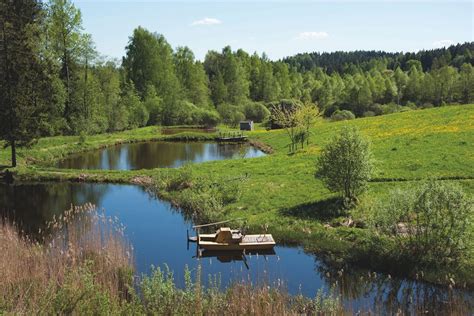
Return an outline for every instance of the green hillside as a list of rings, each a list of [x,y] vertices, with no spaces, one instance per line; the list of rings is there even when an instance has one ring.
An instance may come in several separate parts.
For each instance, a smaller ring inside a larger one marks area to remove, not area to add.
[[[259,129],[249,134],[251,140],[271,146],[274,153],[260,158],[217,161],[191,165],[192,180],[197,184],[211,177],[213,181],[223,182],[245,175],[249,176],[241,188],[242,194],[238,200],[225,206],[221,212],[208,214],[206,219],[245,218],[249,227],[256,231],[265,226],[282,242],[298,243],[310,250],[325,254],[328,260],[353,263],[381,270],[391,271],[394,263],[387,262],[386,250],[393,246],[389,241],[381,239],[365,224],[371,214],[368,205],[385,197],[392,189],[415,186],[422,179],[434,177],[457,182],[471,194],[474,190],[474,105],[459,106],[450,106],[340,122],[319,121],[313,128],[309,146],[293,154],[288,154],[287,145],[289,141],[283,130],[268,131]],[[81,144],[76,137],[58,137],[42,139],[33,148],[20,150],[22,166],[16,169],[19,178],[31,180],[75,180],[79,178],[91,181],[137,182],[137,177],[151,177],[159,184],[165,180],[181,173],[180,169],[162,169],[127,171],[61,170],[43,166],[68,153],[95,148],[120,142],[164,138],[154,126],[127,132],[89,137]],[[357,126],[365,137],[370,139],[377,169],[367,191],[361,199],[362,203],[357,209],[344,213],[336,212],[334,204],[336,196],[325,188],[322,182],[314,177],[317,157],[322,147],[344,125]],[[161,196],[182,205],[187,205],[194,189],[167,192],[166,187],[158,185]],[[469,284],[474,284],[473,268],[474,264],[473,248],[471,245],[468,258],[459,271],[447,271],[466,279]],[[194,140],[213,139],[214,135],[195,134],[181,134],[173,137]],[[442,274],[447,272],[438,270],[424,277],[435,282],[443,283]],[[342,225],[349,217],[360,224],[359,228]],[[1,163],[6,165],[8,156],[6,151],[2,151]]]

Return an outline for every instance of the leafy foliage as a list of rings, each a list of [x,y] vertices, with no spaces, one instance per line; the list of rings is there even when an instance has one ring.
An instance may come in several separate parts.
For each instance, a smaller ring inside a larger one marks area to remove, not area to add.
[[[336,110],[331,116],[331,120],[334,121],[338,121],[355,119],[355,115],[350,111],[346,110]]]
[[[357,197],[365,188],[373,172],[373,168],[372,155],[370,150],[368,141],[363,138],[357,129],[353,128],[345,127],[341,131],[334,139],[323,148],[321,155],[318,159],[316,177],[321,178],[330,190],[336,192],[341,192],[344,199],[345,206],[349,207],[354,203],[358,201]]]
[[[374,226],[381,232],[395,239],[399,245],[398,249],[403,251],[405,256],[421,263],[426,263],[438,265],[442,264],[459,263],[459,259],[466,255],[465,251],[468,246],[472,233],[469,227],[474,210],[474,202],[460,187],[450,182],[431,180],[414,189],[393,191],[387,201],[378,206],[374,213]]]

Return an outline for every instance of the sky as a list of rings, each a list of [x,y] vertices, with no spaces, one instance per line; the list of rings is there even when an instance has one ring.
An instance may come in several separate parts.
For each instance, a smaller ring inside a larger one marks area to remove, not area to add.
[[[442,0],[434,1],[350,1],[269,0],[255,1],[243,0],[225,1],[221,0],[207,1],[169,1],[151,0],[145,1],[73,0],[74,4],[81,10],[85,31],[92,34],[99,53],[112,58],[121,58],[125,53],[125,48],[134,28],[141,26],[151,31],[163,34],[173,48],[180,46],[189,46],[199,60],[203,60],[208,50],[220,50],[229,44],[234,51],[241,48],[250,53],[256,52],[260,54],[264,52],[273,60],[305,52],[322,52],[364,50],[381,50],[395,52],[417,51],[423,49],[430,49],[473,40],[473,5],[471,1]]]

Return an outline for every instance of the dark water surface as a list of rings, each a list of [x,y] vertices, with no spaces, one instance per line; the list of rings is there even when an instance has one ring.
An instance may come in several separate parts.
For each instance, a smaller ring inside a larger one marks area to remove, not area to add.
[[[179,167],[186,163],[191,162],[197,163],[208,161],[241,158],[253,158],[266,155],[263,152],[246,144],[227,144],[196,142],[140,142],[110,146],[103,149],[84,152],[73,155],[59,162],[56,167],[71,169],[90,169],[123,170],[148,169],[161,167],[168,168]]]
[[[139,273],[149,273],[151,265],[162,266],[166,263],[174,272],[178,285],[184,285],[184,271],[186,264],[191,270],[198,266],[198,260],[192,257],[196,254],[194,243],[187,250],[186,229],[191,230],[192,224],[186,221],[182,215],[167,202],[155,199],[140,187],[131,185],[91,184],[43,183],[35,184],[0,185],[0,214],[16,221],[23,230],[33,234],[55,215],[58,216],[72,204],[79,205],[89,202],[95,204],[109,216],[116,216],[126,227],[126,233],[134,248],[137,269]],[[473,292],[458,290],[454,291],[420,282],[415,282],[359,270],[345,271],[340,275],[313,255],[307,254],[299,248],[276,246],[274,255],[247,255],[246,263],[238,258],[224,257],[200,258],[203,274],[202,279],[207,281],[207,274],[220,275],[223,287],[236,280],[250,280],[254,283],[265,282],[272,284],[282,283],[291,294],[302,294],[313,298],[321,287],[326,293],[332,286],[337,293],[341,294],[345,304],[355,312],[359,309],[377,311],[388,314],[394,313],[399,309],[408,313],[419,310],[428,310],[437,313],[450,312],[454,305],[467,312],[471,311],[474,305]]]

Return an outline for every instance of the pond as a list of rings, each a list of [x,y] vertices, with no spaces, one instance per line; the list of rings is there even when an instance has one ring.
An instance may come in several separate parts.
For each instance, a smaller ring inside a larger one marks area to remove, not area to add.
[[[228,144],[204,142],[150,142],[130,143],[107,147],[102,149],[75,154],[61,161],[57,164],[57,168],[76,169],[130,170],[160,168],[174,168],[190,162],[198,163],[207,161],[242,158],[253,158],[266,155],[263,152],[247,144]]]
[[[109,216],[115,217],[126,226],[126,233],[134,248],[137,273],[149,273],[151,265],[164,267],[165,262],[174,272],[177,283],[182,286],[184,282],[184,270],[186,265],[191,269],[195,269],[200,262],[203,273],[203,280],[207,280],[208,275],[219,275],[223,286],[238,280],[250,280],[255,283],[266,282],[273,284],[282,282],[290,294],[301,294],[313,298],[321,287],[327,292],[333,285],[335,291],[341,295],[346,305],[353,310],[376,310],[391,314],[400,309],[408,313],[427,309],[431,311],[451,311],[453,305],[462,306],[464,311],[474,308],[474,296],[472,292],[457,290],[451,290],[421,282],[416,282],[355,269],[339,274],[317,257],[306,253],[297,247],[277,246],[274,255],[247,255],[244,261],[236,257],[209,257],[198,260],[194,258],[196,251],[194,243],[187,247],[186,230],[193,234],[192,224],[167,202],[156,199],[139,186],[127,185],[73,183],[43,183],[41,184],[22,184],[10,185],[0,184],[0,214],[16,221],[24,231],[33,234],[55,215],[59,215],[72,204],[79,205],[89,202],[95,204]]]

